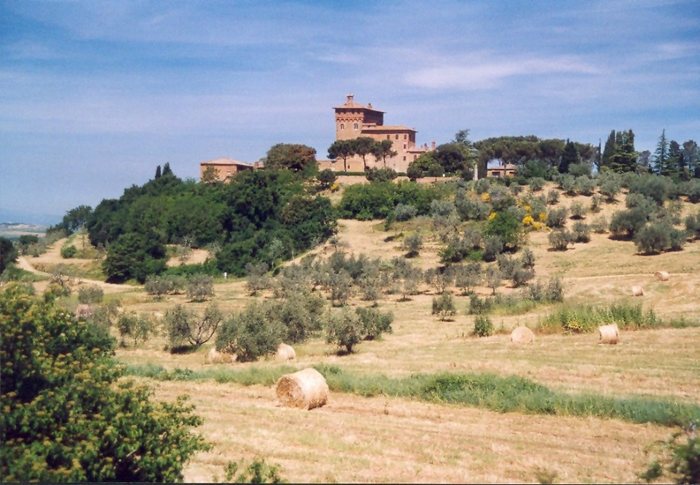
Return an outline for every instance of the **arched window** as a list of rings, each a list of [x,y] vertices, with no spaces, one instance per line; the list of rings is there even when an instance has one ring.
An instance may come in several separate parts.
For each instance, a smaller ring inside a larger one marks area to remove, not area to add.
[[[342,130],[345,129],[345,126],[342,122],[340,125],[340,129]]]
[[[396,141],[397,140],[399,139],[399,135],[397,133],[395,136]]]
[[[404,134],[404,138],[405,140],[408,139],[408,135],[406,134]]]
[[[354,123],[353,125],[353,129],[357,130],[359,127],[358,123]]]

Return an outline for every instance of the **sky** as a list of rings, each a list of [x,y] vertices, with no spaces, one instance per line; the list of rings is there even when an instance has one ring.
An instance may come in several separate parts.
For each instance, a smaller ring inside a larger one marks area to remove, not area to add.
[[[200,161],[223,157],[256,162],[274,143],[302,143],[314,147],[323,159],[335,136],[332,106],[343,104],[346,93],[385,112],[385,123],[406,125],[417,130],[417,143],[448,142],[460,129],[469,129],[473,141],[493,136],[528,135],[603,144],[611,130],[634,129],[637,149],[653,151],[663,128],[669,139],[700,141],[700,4],[697,0],[571,1],[286,1],[0,1],[0,222],[57,222],[66,211],[81,204],[96,206],[103,198],[118,198],[126,187],[152,179],[156,166],[169,162],[177,176],[197,178]]]

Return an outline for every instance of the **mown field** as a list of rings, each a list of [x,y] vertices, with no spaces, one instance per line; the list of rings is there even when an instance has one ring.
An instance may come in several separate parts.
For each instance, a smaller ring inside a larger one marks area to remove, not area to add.
[[[475,317],[466,313],[469,298],[453,291],[458,313],[448,322],[431,315],[432,289],[425,286],[422,293],[402,302],[399,295],[381,295],[378,308],[394,312],[393,332],[375,341],[361,342],[350,355],[340,355],[320,337],[294,347],[298,359],[284,364],[271,359],[250,363],[204,365],[211,341],[193,353],[173,354],[165,350],[166,338],[156,336],[138,348],[121,348],[116,353],[135,378],[153,385],[157,399],[170,400],[181,394],[189,394],[204,422],[200,431],[214,445],[211,451],[197,455],[186,467],[186,481],[222,480],[227,462],[261,458],[281,466],[281,476],[292,482],[583,482],[635,482],[650,460],[646,452],[651,443],[668,438],[678,427],[663,420],[664,410],[674,408],[683,418],[696,412],[700,397],[700,326],[623,331],[618,346],[599,345],[597,332],[577,335],[539,334],[533,344],[518,346],[509,342],[509,330],[521,324],[536,328],[542,319],[563,305],[639,303],[665,321],[700,321],[700,243],[689,243],[682,251],[650,256],[637,255],[633,242],[611,240],[607,234],[593,234],[590,244],[576,244],[565,252],[550,251],[546,231],[530,232],[528,245],[536,257],[535,271],[538,278],[561,276],[566,303],[540,304],[522,311],[496,311],[491,315],[497,334],[480,339],[471,335]],[[340,220],[337,245],[349,254],[386,258],[402,255],[401,236],[419,227],[428,231],[429,221],[418,219],[385,230],[382,221]],[[332,384],[329,404],[311,411],[282,408],[276,401],[273,382],[283,372],[312,366],[342,373]],[[431,394],[410,387],[411,375],[490,376],[487,384],[497,383],[479,402],[442,392]],[[118,298],[124,309],[147,313],[157,318],[178,303],[201,310],[207,303],[190,303],[184,295],[168,296],[157,302],[139,286],[103,285],[107,300]],[[240,311],[250,300],[272,298],[270,293],[249,297],[244,280],[216,279],[214,300],[224,313]],[[439,242],[430,237],[414,263],[422,268],[437,267]],[[518,402],[508,389],[511,375],[537,388],[530,402]],[[37,269],[59,263],[57,248],[42,257],[28,259]],[[669,281],[656,281],[654,272],[662,270],[672,273]],[[601,214],[607,216],[625,204],[606,204]],[[631,297],[632,285],[644,286],[644,297]],[[497,293],[507,295],[519,292],[503,283]],[[322,257],[331,253],[330,244],[312,251]],[[564,207],[584,197],[562,197]],[[350,306],[367,306],[367,302],[352,298]],[[488,287],[477,287],[477,295],[491,294]],[[698,208],[686,203],[684,214]]]

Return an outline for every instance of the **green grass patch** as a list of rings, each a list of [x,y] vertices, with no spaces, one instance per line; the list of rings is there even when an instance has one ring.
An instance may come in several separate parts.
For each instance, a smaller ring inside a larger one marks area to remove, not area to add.
[[[597,326],[616,323],[621,330],[634,330],[671,327],[678,328],[697,326],[699,323],[682,318],[669,321],[665,321],[658,317],[652,309],[645,311],[641,304],[632,304],[623,302],[604,306],[599,306],[582,304],[578,305],[563,305],[547,316],[539,321],[539,329],[546,333],[564,332],[569,333],[584,333],[596,331]]]
[[[9,264],[5,269],[0,276],[0,281],[13,281],[29,283],[46,280],[49,278],[47,276],[39,275],[30,272],[18,267],[13,264]]]
[[[589,394],[569,394],[554,391],[529,379],[516,376],[500,376],[493,374],[418,374],[400,378],[394,378],[379,374],[359,374],[347,372],[335,365],[320,364],[314,367],[325,376],[331,391],[349,393],[368,397],[381,395],[419,399],[425,401],[483,408],[498,412],[517,412],[532,414],[612,418],[638,423],[653,423],[668,426],[686,425],[690,421],[700,419],[700,406],[676,401],[635,396],[620,398]],[[221,383],[232,382],[244,385],[273,385],[281,375],[297,370],[289,366],[267,367],[250,367],[239,370],[228,368],[214,368],[197,371],[186,369],[167,370],[160,366],[152,365],[127,365],[126,374],[162,380],[214,380]]]

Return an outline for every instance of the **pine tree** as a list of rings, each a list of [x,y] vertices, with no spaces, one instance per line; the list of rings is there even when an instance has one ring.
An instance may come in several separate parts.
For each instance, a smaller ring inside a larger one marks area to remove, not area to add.
[[[616,151],[616,140],[617,136],[615,130],[611,130],[611,132],[606,142],[603,152],[602,156],[601,165],[609,167],[611,162],[611,158],[612,158]]]
[[[559,166],[559,173],[567,173],[569,170],[569,165],[577,163],[580,161],[580,156],[575,144],[567,139],[567,140],[561,159]]]
[[[173,175],[172,169],[170,167],[169,162],[166,162],[163,167],[162,174],[162,176],[171,175]]]
[[[654,171],[659,174],[666,175],[667,173],[668,166],[667,166],[669,155],[668,151],[669,149],[668,141],[665,135],[665,128],[659,138],[656,150],[654,154]]]
[[[610,168],[614,171],[620,173],[635,171],[637,159],[637,153],[634,147],[634,134],[631,129],[626,131],[617,132],[615,138],[615,145],[616,145],[614,153],[610,159]]]
[[[669,144],[669,154],[667,164],[667,175],[672,176],[677,176],[682,170],[681,164],[682,162],[682,155],[680,145],[675,140],[671,140]]]

